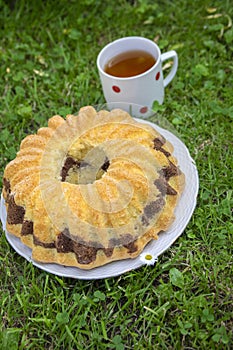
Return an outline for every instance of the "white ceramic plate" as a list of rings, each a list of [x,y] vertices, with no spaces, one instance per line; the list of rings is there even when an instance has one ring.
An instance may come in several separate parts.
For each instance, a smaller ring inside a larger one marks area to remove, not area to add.
[[[180,167],[186,178],[186,185],[183,193],[175,210],[175,219],[173,223],[167,231],[159,235],[159,239],[152,241],[145,247],[144,251],[145,253],[149,252],[157,257],[167,250],[182,233],[186,227],[192,215],[195,208],[199,185],[198,173],[194,161],[191,157],[187,148],[181,140],[169,131],[162,128],[148,121],[139,119],[139,121],[150,125],[155,128],[169,141],[174,145],[174,155],[177,159]],[[3,198],[1,198],[1,202],[0,215],[2,223],[8,242],[15,250],[19,254],[36,266],[41,269],[56,275],[79,279],[89,280],[90,279],[98,279],[117,276],[131,270],[138,268],[143,265],[143,263],[138,256],[137,258],[113,262],[103,266],[90,270],[84,270],[74,267],[67,267],[56,264],[46,264],[33,261],[31,257],[31,249],[24,245],[19,238],[16,237],[6,231],[6,211]]]

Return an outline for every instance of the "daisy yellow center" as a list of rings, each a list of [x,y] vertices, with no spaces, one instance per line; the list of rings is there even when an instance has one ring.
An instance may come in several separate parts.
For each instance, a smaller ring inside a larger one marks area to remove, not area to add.
[[[150,254],[146,254],[145,257],[146,260],[152,260],[152,255]]]

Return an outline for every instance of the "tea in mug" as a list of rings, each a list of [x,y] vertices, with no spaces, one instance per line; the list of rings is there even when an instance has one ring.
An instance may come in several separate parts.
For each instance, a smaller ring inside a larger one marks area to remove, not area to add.
[[[110,75],[118,77],[130,77],[138,75],[143,73],[151,68],[156,62],[155,58],[149,53],[145,51],[139,50],[134,50],[132,51],[128,51],[120,54],[110,59],[104,68],[105,72]]]

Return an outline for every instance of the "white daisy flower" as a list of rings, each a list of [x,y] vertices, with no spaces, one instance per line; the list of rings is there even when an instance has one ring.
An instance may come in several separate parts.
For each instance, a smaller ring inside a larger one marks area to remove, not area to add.
[[[140,260],[145,264],[150,265],[154,265],[154,263],[158,260],[157,257],[150,253],[144,253],[140,254]]]

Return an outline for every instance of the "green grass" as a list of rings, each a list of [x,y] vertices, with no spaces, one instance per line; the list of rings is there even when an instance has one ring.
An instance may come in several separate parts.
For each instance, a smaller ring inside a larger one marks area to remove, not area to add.
[[[140,35],[153,39],[157,36],[162,52],[175,48],[179,56],[179,68],[175,80],[167,87],[164,104],[159,107],[159,113],[171,122],[187,145],[197,164],[200,180],[200,188],[196,210],[184,233],[167,252],[162,255],[153,267],[146,266],[118,277],[95,281],[82,281],[58,277],[47,273],[31,265],[10,248],[2,232],[0,240],[0,348],[4,350],[27,349],[39,350],[96,349],[232,349],[233,310],[232,225],[232,170],[233,68],[233,9],[230,1],[187,0],[167,1],[101,1],[97,0],[69,1],[6,1],[0,0],[0,155],[0,179],[7,163],[15,157],[20,142],[26,134],[35,132],[39,126],[45,126],[49,117],[55,114],[75,113],[82,105],[104,103],[95,61],[97,54],[103,46],[112,40],[126,35]]]

